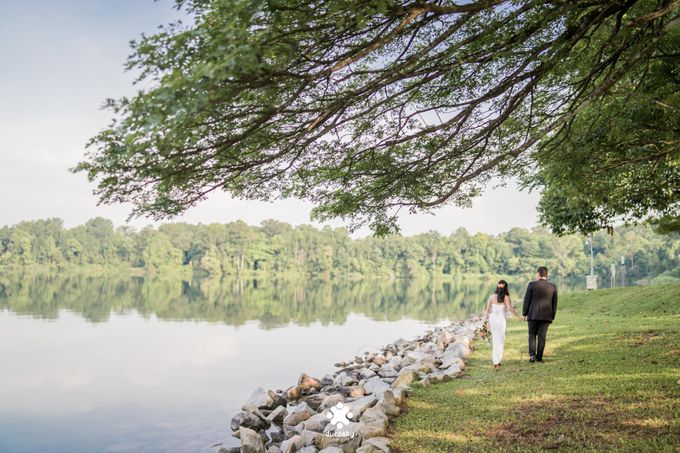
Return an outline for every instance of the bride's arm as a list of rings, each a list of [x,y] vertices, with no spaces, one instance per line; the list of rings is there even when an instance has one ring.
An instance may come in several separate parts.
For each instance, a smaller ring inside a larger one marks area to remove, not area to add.
[[[511,312],[513,314],[517,317],[519,317],[519,316],[511,302],[510,296],[506,295],[505,300],[505,302],[504,300],[506,306]]]

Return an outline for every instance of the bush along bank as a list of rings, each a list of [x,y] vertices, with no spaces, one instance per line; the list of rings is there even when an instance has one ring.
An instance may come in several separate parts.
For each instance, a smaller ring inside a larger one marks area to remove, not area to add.
[[[338,370],[319,379],[303,374],[295,385],[284,391],[257,389],[230,422],[233,435],[241,440],[241,447],[223,448],[218,453],[341,453],[390,452],[390,439],[385,436],[389,421],[398,416],[413,383],[423,385],[448,381],[460,376],[465,365],[464,359],[470,354],[475,333],[482,323],[482,318],[476,315],[466,320],[429,330],[422,336],[410,341],[400,339],[386,346],[376,353],[366,353],[350,362],[336,364]]]

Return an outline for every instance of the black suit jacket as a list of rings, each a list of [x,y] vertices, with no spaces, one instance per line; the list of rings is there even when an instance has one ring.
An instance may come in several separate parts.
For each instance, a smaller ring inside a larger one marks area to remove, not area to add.
[[[527,320],[548,321],[552,322],[554,320],[557,308],[557,289],[555,285],[543,279],[540,279],[529,283],[525,292],[522,315],[527,316]]]

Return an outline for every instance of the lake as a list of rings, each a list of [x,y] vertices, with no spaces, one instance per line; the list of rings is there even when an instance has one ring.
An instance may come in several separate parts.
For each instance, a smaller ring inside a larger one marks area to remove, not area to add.
[[[320,377],[335,370],[333,364],[376,349],[401,337],[409,339],[423,334],[429,327],[445,324],[482,311],[496,279],[463,278],[434,282],[423,280],[373,280],[324,282],[311,280],[184,280],[173,278],[54,276],[0,276],[0,452],[137,452],[144,451],[189,452],[217,451],[215,444],[238,445],[229,428],[229,421],[257,386],[280,390],[295,384],[302,371]],[[510,287],[515,300],[520,300],[526,282],[518,278]]]

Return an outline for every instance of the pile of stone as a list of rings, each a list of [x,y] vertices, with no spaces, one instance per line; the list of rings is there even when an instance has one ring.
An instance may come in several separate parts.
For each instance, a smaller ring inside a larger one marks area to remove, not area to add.
[[[400,414],[401,406],[413,383],[428,384],[448,381],[459,376],[465,366],[464,358],[470,354],[475,333],[482,323],[482,318],[475,316],[467,320],[431,330],[411,341],[399,340],[386,346],[376,353],[366,353],[350,362],[336,364],[337,372],[319,379],[303,374],[297,384],[284,391],[275,391],[258,388],[231,421],[231,429],[241,443],[241,447],[222,448],[219,453],[341,453],[357,452],[361,453],[390,452],[390,440],[385,436],[389,421]]]

